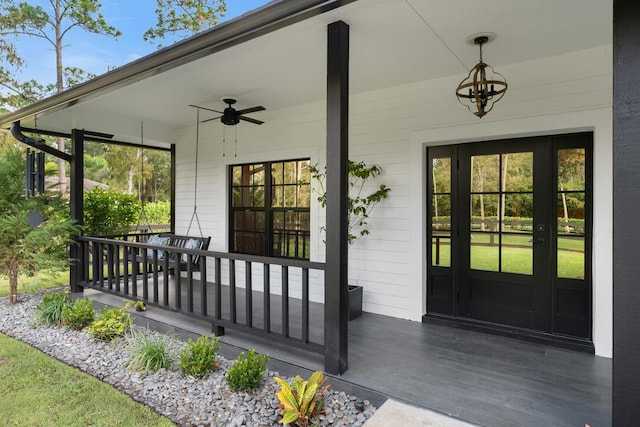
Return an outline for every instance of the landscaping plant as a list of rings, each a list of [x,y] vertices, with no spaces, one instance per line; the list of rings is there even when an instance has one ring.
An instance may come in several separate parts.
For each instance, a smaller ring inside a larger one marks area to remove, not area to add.
[[[50,325],[57,325],[61,323],[63,318],[63,310],[69,303],[69,295],[60,291],[56,291],[44,295],[41,303],[36,306],[37,315],[40,322]]]
[[[324,402],[324,393],[328,390],[329,385],[322,386],[324,379],[322,371],[315,371],[307,381],[298,376],[292,379],[291,383],[287,383],[283,378],[275,377],[276,382],[280,385],[281,389],[276,394],[279,401],[278,408],[282,409],[282,418],[279,422],[282,424],[288,424],[300,427],[306,427],[310,425],[311,420],[321,412]]]
[[[89,325],[94,321],[95,315],[93,307],[93,303],[91,299],[81,298],[83,299],[77,299],[73,304],[64,306],[62,310],[62,324],[77,330],[80,330]]]
[[[391,189],[384,184],[379,185],[376,190],[367,195],[363,195],[364,187],[368,180],[374,178],[382,173],[382,168],[378,165],[369,166],[363,162],[355,162],[350,160],[348,164],[348,170],[349,192],[347,206],[349,216],[348,231],[348,241],[350,245],[359,237],[371,234],[366,227],[369,215],[378,203],[387,198]],[[327,196],[325,187],[326,171],[321,173],[317,166],[310,166],[311,176],[318,182],[319,190],[316,191],[318,195],[318,200],[323,208],[326,206]]]
[[[92,336],[93,338],[104,341],[112,341],[123,336],[125,332],[133,323],[133,318],[128,311],[131,306],[131,302],[129,301],[122,307],[114,307],[110,308],[106,307],[104,309],[98,316],[96,320],[89,326],[88,331]]]
[[[266,355],[256,354],[252,348],[245,357],[245,352],[241,352],[230,368],[226,376],[229,387],[232,391],[240,390],[249,391],[257,389],[262,379],[267,371],[267,364],[270,356]]]
[[[133,346],[133,355],[128,365],[129,369],[142,370],[146,373],[149,371],[156,371],[163,368],[168,368],[173,363],[173,359],[170,354],[169,349],[171,338],[165,335],[162,336],[146,335],[142,332],[136,332],[132,331],[131,335],[128,339],[129,343]]]
[[[184,346],[180,354],[179,363],[179,369],[185,375],[189,375],[198,378],[205,376],[208,373],[214,371],[220,366],[219,362],[216,362],[215,358],[220,348],[219,338],[214,335],[210,339],[205,335],[201,335],[195,342],[190,339]]]

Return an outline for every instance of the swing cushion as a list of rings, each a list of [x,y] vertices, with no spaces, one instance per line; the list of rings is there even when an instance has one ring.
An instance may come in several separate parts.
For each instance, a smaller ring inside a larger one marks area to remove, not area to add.
[[[202,245],[201,241],[193,239],[188,239],[185,243],[184,248],[187,249],[201,249],[201,245]],[[188,261],[188,254],[184,253],[186,254],[182,254],[181,261],[183,263],[187,263]],[[193,262],[196,263],[197,261],[197,257],[193,257]]]
[[[170,237],[164,237],[153,235],[148,238],[147,244],[152,245],[161,246],[165,246],[169,245]],[[158,261],[162,260],[164,257],[164,251],[158,251]],[[147,257],[152,258],[153,256],[153,249],[148,248],[147,251]]]

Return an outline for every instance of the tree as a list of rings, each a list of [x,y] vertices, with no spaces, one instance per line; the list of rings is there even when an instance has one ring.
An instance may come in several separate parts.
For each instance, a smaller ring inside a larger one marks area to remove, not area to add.
[[[72,238],[79,232],[79,228],[68,217],[68,208],[60,197],[50,194],[45,197],[24,198],[24,160],[21,152],[14,144],[4,142],[0,155],[0,186],[3,190],[0,194],[0,271],[9,278],[9,304],[17,303],[18,287],[18,277],[21,272],[32,272],[38,269],[59,267],[69,262],[65,247],[72,242]]]
[[[61,92],[65,89],[64,78],[63,56],[64,38],[71,30],[78,28],[91,33],[117,37],[122,33],[114,27],[107,24],[103,16],[98,12],[101,7],[100,1],[94,0],[49,0],[50,10],[46,11],[42,6],[38,6],[25,2],[18,3],[14,0],[0,0],[0,34],[4,37],[11,35],[18,36],[22,35],[42,39],[52,46],[56,54],[56,81],[55,86],[56,92]],[[58,172],[61,193],[65,193],[66,183],[65,162],[60,158]],[[57,141],[59,151],[64,151],[65,140],[61,138]]]
[[[168,37],[173,42],[189,37],[203,30],[217,25],[219,17],[223,17],[226,12],[226,4],[225,0],[156,0],[156,11],[157,21],[156,26],[147,30],[143,35],[144,40],[153,43],[158,43],[158,48],[163,47],[157,40],[163,40]]]

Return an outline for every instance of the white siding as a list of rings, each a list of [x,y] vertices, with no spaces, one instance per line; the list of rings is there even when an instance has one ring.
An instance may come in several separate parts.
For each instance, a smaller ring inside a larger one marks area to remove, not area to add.
[[[599,261],[594,267],[594,341],[598,355],[611,356],[612,300],[611,203],[612,177],[611,152],[612,52],[608,46],[556,57],[505,66],[495,66],[509,81],[509,89],[504,99],[482,120],[476,118],[455,100],[454,89],[463,76],[457,76],[352,95],[350,110],[350,159],[380,164],[384,173],[371,184],[371,189],[383,182],[391,188],[390,197],[374,210],[369,222],[370,235],[355,242],[350,249],[350,282],[364,286],[364,310],[419,321],[425,311],[425,146],[432,145],[587,130],[595,132],[594,155],[594,259]],[[223,126],[216,122],[200,125],[198,212],[204,235],[212,235],[211,250],[227,250],[227,187],[226,168],[228,164],[310,157],[312,163],[323,167],[325,160],[325,104],[320,102],[272,112],[265,99],[266,111],[258,116],[267,123],[261,126],[243,123],[235,128],[226,128],[226,157],[222,151]],[[177,232],[185,233],[193,210],[194,150],[194,129],[183,130],[177,153]],[[324,222],[324,214],[315,200],[312,205],[312,260],[324,261],[324,245],[319,231]],[[320,286],[312,286],[313,299],[321,302],[323,293]],[[235,130],[238,142],[234,149]]]

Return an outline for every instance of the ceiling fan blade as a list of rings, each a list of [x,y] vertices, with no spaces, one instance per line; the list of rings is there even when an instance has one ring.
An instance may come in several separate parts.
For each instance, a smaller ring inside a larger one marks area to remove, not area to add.
[[[238,119],[242,120],[259,125],[263,124],[264,122],[262,121],[247,117],[243,116],[238,116]]]
[[[236,111],[236,112],[238,115],[251,113],[259,111],[264,111],[265,109],[265,107],[261,106],[255,106],[257,107],[253,107],[241,110]]]
[[[189,104],[190,107],[192,107],[209,111],[219,113],[219,114],[223,114],[223,112],[221,111],[216,110],[208,108],[195,105]]]
[[[209,118],[211,119],[202,120],[201,123],[203,123],[219,119],[223,116],[217,116],[219,117]]]

